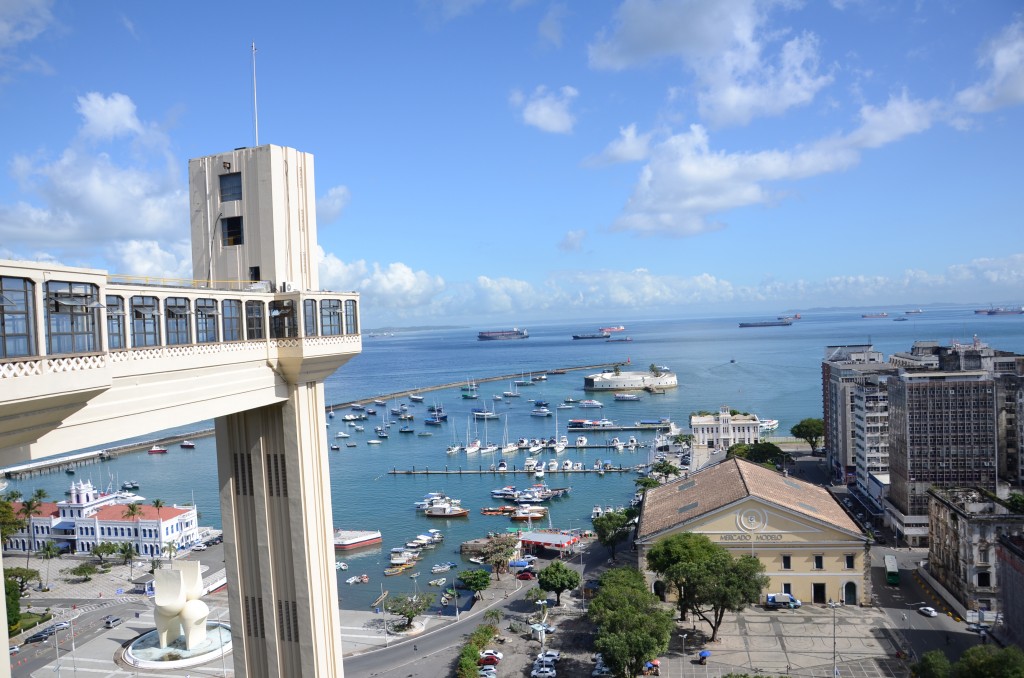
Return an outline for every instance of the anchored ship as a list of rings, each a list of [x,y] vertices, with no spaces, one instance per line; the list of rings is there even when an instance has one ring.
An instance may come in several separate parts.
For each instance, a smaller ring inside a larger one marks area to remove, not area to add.
[[[478,332],[478,340],[501,340],[524,339],[528,338],[528,331],[525,329],[514,328],[511,330],[487,331]]]

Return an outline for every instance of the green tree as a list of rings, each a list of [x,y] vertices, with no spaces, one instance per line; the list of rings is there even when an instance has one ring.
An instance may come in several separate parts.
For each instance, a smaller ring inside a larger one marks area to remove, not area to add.
[[[123,564],[133,564],[135,557],[138,555],[134,545],[129,542],[123,542],[118,544],[116,553],[122,557]]]
[[[661,369],[655,363],[651,363],[649,367],[650,372],[654,377],[658,377],[662,375]]]
[[[384,607],[387,612],[398,616],[404,618],[405,622],[401,628],[406,629],[411,627],[416,616],[418,616],[428,609],[433,603],[435,599],[435,594],[403,595],[405,594],[390,598],[385,602]]]
[[[655,463],[651,468],[651,475],[662,476],[667,480],[671,477],[682,475],[682,470],[677,466],[666,460],[662,460]]]
[[[478,596],[480,592],[487,589],[491,584],[490,573],[486,570],[481,568],[463,571],[457,578],[467,589],[474,591],[474,595]]]
[[[161,499],[157,498],[152,501],[152,506],[156,509],[158,516],[158,521],[162,522],[162,518],[161,513],[162,508],[166,507],[166,503]]]
[[[615,559],[615,549],[617,544],[628,536],[629,532],[628,518],[624,513],[617,511],[607,512],[593,520],[593,526],[599,542],[604,546],[609,549],[613,560]]]
[[[483,617],[486,622],[497,630],[503,617],[502,609],[495,607],[489,609],[484,613]]]
[[[1024,494],[1017,492],[1010,492],[1005,501],[1006,506],[1012,513],[1019,514],[1024,514]]]
[[[21,618],[20,599],[21,592],[18,583],[8,578],[5,581],[5,588],[7,621],[9,630],[17,628]]]
[[[634,482],[638,489],[643,490],[646,494],[646,490],[660,486],[662,483],[656,479],[650,476],[645,476],[636,479]]]
[[[951,673],[952,666],[949,660],[941,650],[934,650],[926,653],[922,656],[920,661],[912,667],[912,673],[917,678],[949,678]]]
[[[755,463],[774,466],[779,463],[782,463],[787,455],[782,449],[773,443],[763,441],[751,444],[746,444],[738,443],[730,447],[727,453],[727,457],[736,457],[743,458]]]
[[[688,581],[698,581],[702,569],[724,563],[729,554],[711,542],[707,537],[694,533],[687,532],[670,536],[656,542],[648,552],[648,566],[675,590],[680,619],[685,619],[688,612],[696,607],[696,588],[688,585]]]
[[[105,542],[100,542],[92,548],[91,552],[99,561],[102,565],[105,557],[110,556],[120,552],[120,548],[118,544],[107,541]]]
[[[23,524],[15,512],[9,500],[0,501],[0,543],[4,543],[15,534],[22,529]]]
[[[31,519],[32,517],[40,514],[43,501],[47,498],[47,494],[45,490],[41,489],[36,489],[31,497],[23,501],[21,506],[17,513],[22,520],[26,531],[28,532],[29,548],[26,549],[26,569],[28,566],[32,548],[35,546],[35,540],[32,536]]]
[[[168,557],[168,561],[173,561],[174,557],[179,549],[177,542],[174,540],[168,540],[161,549]]]
[[[595,646],[602,654],[605,662],[617,676],[640,674],[646,661],[665,652],[668,648],[669,634],[673,626],[671,615],[662,610],[657,597],[648,590],[643,574],[634,568],[615,568],[602,575],[600,589],[591,603],[588,614],[599,630],[595,639]]]
[[[565,591],[574,589],[580,585],[581,578],[579,573],[568,567],[561,561],[556,560],[539,572],[538,577],[538,587],[542,590],[556,593],[556,605],[560,605],[560,596]]]
[[[68,569],[67,572],[73,576],[82,577],[84,581],[90,581],[93,575],[98,572],[98,568],[93,563],[82,563],[75,567]]]
[[[816,451],[820,444],[824,435],[824,423],[822,419],[816,418],[805,418],[791,428],[790,432],[793,436],[806,442],[811,448],[812,454]]]
[[[496,579],[500,581],[500,572],[507,571],[509,562],[515,556],[518,546],[518,537],[513,534],[498,534],[489,538],[483,549],[481,556],[485,563],[491,566]]]
[[[48,588],[50,576],[50,561],[55,558],[60,558],[63,554],[63,552],[59,546],[54,542],[48,540],[42,544],[42,546],[36,554],[47,561],[46,580],[44,584],[44,588]]]
[[[960,658],[952,667],[949,678],[1018,678],[1024,675],[1024,652],[1018,647],[1012,645],[1005,648],[999,648],[991,644],[975,646],[966,650]]]
[[[135,529],[137,541],[140,537],[138,524],[143,514],[142,506],[137,502],[133,502],[126,505],[122,515],[124,519],[133,520],[136,524]],[[132,578],[133,573],[134,557],[127,562],[130,566],[130,578]],[[135,552],[141,554],[141,548],[135,548]]]
[[[31,568],[13,567],[7,567],[3,570],[5,579],[16,582],[19,588],[19,594],[23,594],[28,588],[30,582],[39,580],[40,576],[39,571]]]

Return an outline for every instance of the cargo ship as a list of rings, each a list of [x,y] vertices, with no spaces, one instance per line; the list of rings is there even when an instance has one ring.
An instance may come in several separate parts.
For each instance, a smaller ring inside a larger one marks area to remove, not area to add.
[[[872,319],[887,318],[889,313],[885,312],[879,312],[877,313],[870,313],[862,314],[862,318],[868,319]]]
[[[600,332],[609,332],[607,333],[616,332],[620,332],[625,331],[625,328],[622,324],[617,326],[604,327],[599,329]]]
[[[482,341],[489,340],[502,340],[525,339],[529,337],[527,329],[514,328],[511,330],[489,331],[479,332],[477,339]]]
[[[573,340],[596,339],[607,339],[611,336],[610,333],[605,331],[606,332],[592,333],[588,333],[576,334],[572,335]]]
[[[335,530],[334,537],[334,546],[335,550],[351,550],[382,543],[382,535],[380,531],[340,530]]]
[[[789,318],[784,319],[769,321],[739,322],[739,328],[763,327],[784,326],[788,326],[793,324],[793,320]]]

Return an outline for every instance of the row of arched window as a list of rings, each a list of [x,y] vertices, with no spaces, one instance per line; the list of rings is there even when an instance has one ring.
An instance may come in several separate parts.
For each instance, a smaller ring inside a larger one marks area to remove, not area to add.
[[[355,299],[303,299],[300,312],[294,300],[251,300],[175,297],[162,298],[144,294],[129,296],[109,294],[100,302],[98,285],[89,283],[48,281],[44,283],[45,354],[52,355],[100,352],[101,348],[100,310],[106,308],[106,329],[109,350],[119,349],[282,338],[358,334],[358,308]],[[38,356],[35,321],[35,283],[30,279],[0,276],[0,358]]]

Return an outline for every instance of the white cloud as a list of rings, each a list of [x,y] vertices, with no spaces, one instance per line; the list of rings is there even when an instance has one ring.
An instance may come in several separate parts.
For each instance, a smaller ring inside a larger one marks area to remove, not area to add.
[[[395,262],[383,265],[376,262],[369,264],[364,260],[345,262],[333,254],[325,253],[321,247],[319,267],[321,288],[342,291],[356,291],[361,294],[365,308],[375,308],[377,313],[404,312],[412,309],[421,311],[434,308],[438,297],[445,291],[445,280],[440,276],[435,276],[423,271],[415,271],[405,263]]]
[[[316,210],[318,223],[330,223],[338,219],[351,200],[350,190],[345,185],[339,185],[331,188],[316,201]]]
[[[565,4],[557,3],[550,6],[541,21],[538,27],[538,32],[542,38],[556,47],[562,47],[563,29],[562,24],[567,14],[567,10]]]
[[[575,118],[568,109],[572,100],[578,96],[577,90],[570,86],[565,86],[556,92],[547,90],[546,86],[538,86],[527,99],[522,92],[515,90],[510,95],[510,102],[514,107],[522,109],[522,116],[524,122],[546,132],[566,134],[571,132],[575,123]]]
[[[1024,19],[1019,18],[986,45],[979,59],[979,67],[990,69],[988,79],[963,90],[956,95],[957,102],[967,110],[973,112],[987,112],[1024,102]]]
[[[419,0],[420,7],[427,12],[429,16],[442,22],[450,21],[470,13],[477,7],[483,4],[483,0]]]
[[[642,161],[648,157],[650,152],[650,143],[653,136],[653,132],[637,135],[636,124],[632,124],[619,130],[619,137],[608,144],[598,156],[587,159],[584,164],[590,166]]]
[[[584,240],[587,234],[586,229],[577,229],[568,231],[558,245],[559,250],[567,252],[577,252],[582,250]]]
[[[172,244],[169,251],[158,241],[129,240],[113,243],[110,248],[110,259],[113,271],[126,275],[188,279],[192,278],[191,253],[190,240],[186,239]]]
[[[776,53],[769,53],[784,30],[771,32],[766,28],[768,8],[786,4],[740,0],[625,0],[616,13],[614,30],[599,35],[589,48],[590,65],[598,69],[622,70],[639,66],[651,60],[670,58],[678,59],[695,74],[698,82],[697,95],[701,114],[715,125],[747,124],[754,116],[778,115],[795,106],[807,104],[823,88],[832,82],[831,76],[819,75],[818,39],[807,32],[783,43]]]
[[[138,39],[139,37],[135,26],[133,22],[124,14],[120,15],[120,20],[122,25],[125,29],[133,38]]]
[[[52,0],[6,0],[0,4],[0,50],[8,50],[24,42],[28,42],[36,38],[52,24],[53,18],[50,10],[53,4]]]
[[[861,108],[861,125],[848,135],[823,139],[808,146],[786,151],[773,150],[745,153],[728,153],[712,150],[707,132],[701,125],[692,125],[688,132],[673,135],[655,147],[622,214],[612,228],[646,234],[660,233],[677,236],[686,236],[719,229],[724,225],[713,216],[732,209],[769,202],[777,197],[767,185],[773,182],[810,177],[848,168],[859,161],[861,149],[876,148],[929,128],[938,107],[935,103],[911,100],[905,92],[879,108],[867,106]]]
[[[168,140],[155,126],[139,121],[132,99],[120,94],[106,96],[90,93],[78,99],[76,107],[83,120],[77,136],[57,157],[17,156],[10,163],[12,174],[21,186],[22,199],[13,204],[0,204],[0,240],[13,251],[27,251],[45,247],[61,259],[87,260],[91,251],[105,257],[114,256],[120,243],[149,240],[172,243],[188,233],[188,205],[186,192],[180,184],[179,170],[169,150]],[[114,270],[122,262],[115,257],[104,264]],[[170,267],[168,274],[180,272],[180,265]]]

